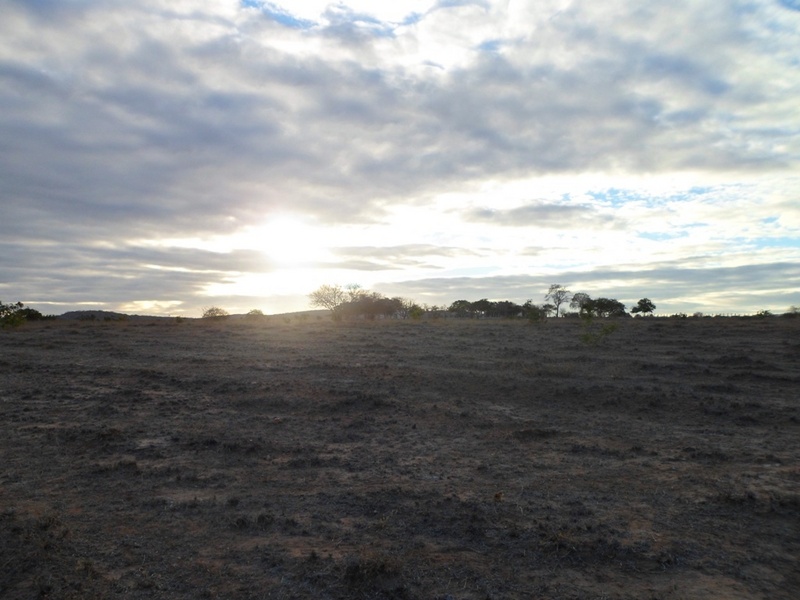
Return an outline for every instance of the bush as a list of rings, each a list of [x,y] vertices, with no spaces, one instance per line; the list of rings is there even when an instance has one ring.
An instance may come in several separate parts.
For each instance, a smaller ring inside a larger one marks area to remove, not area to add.
[[[4,304],[0,301],[0,326],[5,327],[9,326],[16,327],[28,321],[35,321],[56,318],[53,316],[45,316],[40,312],[34,309],[27,307],[21,302],[10,304]]]
[[[211,306],[213,307],[204,308],[202,314],[202,318],[207,319],[223,319],[229,316],[229,313],[225,309],[215,306]]]

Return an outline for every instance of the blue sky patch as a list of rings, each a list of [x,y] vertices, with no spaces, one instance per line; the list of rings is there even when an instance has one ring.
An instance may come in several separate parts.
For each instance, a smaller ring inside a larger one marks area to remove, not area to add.
[[[644,232],[638,233],[638,237],[653,241],[668,241],[670,240],[688,237],[688,233],[684,231],[672,233],[662,232]]]
[[[487,40],[478,45],[478,49],[482,51],[491,52],[497,52],[501,48],[502,44],[501,40],[494,39],[492,40]]]
[[[248,8],[255,8],[260,10],[267,16],[274,21],[284,26],[296,29],[310,29],[317,24],[312,21],[298,18],[277,5],[269,2],[264,2],[257,0],[241,0],[241,5]]]
[[[762,237],[749,240],[750,243],[760,248],[800,248],[800,238],[796,237]]]

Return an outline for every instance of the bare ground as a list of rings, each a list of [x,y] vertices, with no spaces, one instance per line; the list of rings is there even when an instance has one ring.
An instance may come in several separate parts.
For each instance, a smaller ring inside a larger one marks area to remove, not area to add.
[[[798,598],[800,578],[800,319],[646,319],[620,320],[616,332],[586,331],[578,321],[562,320],[539,326],[507,321],[465,321],[356,323],[259,321],[48,322],[0,332],[0,598],[104,598],[491,599],[514,598],[573,599]]]

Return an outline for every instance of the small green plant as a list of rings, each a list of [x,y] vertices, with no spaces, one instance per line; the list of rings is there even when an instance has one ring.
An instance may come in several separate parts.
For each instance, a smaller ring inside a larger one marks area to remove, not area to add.
[[[425,309],[420,306],[416,304],[412,304],[408,309],[408,315],[411,319],[416,321],[421,319],[425,313]]]
[[[523,316],[532,324],[538,324],[545,323],[549,314],[553,311],[554,305],[549,304],[539,305],[534,304],[531,300],[527,300],[521,307]]]
[[[617,323],[596,323],[594,318],[590,312],[581,317],[583,330],[580,336],[581,341],[587,345],[597,345],[619,328]]]

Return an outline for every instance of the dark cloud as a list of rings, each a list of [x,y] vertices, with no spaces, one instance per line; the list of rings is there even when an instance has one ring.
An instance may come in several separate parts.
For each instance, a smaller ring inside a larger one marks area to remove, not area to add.
[[[64,305],[86,302],[88,296],[113,304],[130,303],[138,300],[157,301],[192,301],[211,282],[224,282],[237,273],[268,273],[274,266],[260,253],[248,250],[220,253],[182,248],[138,248],[134,247],[106,248],[87,247],[77,244],[50,243],[25,246],[5,243],[0,245],[4,258],[0,271],[0,282],[11,282],[0,286],[0,298],[19,298],[25,303],[54,302]]]
[[[648,297],[656,303],[660,314],[683,311],[726,312],[725,307],[738,307],[735,312],[746,313],[769,307],[786,307],[800,303],[800,293],[783,289],[783,281],[795,281],[800,279],[800,265],[793,263],[762,264],[733,267],[705,267],[687,268],[676,262],[655,265],[645,271],[633,269],[597,269],[585,271],[561,272],[558,276],[524,275],[436,278],[381,284],[375,286],[388,294],[424,298],[430,303],[448,304],[457,299],[475,300],[483,298],[521,302],[531,298],[535,302],[542,302],[550,284],[561,283],[573,292],[586,292],[595,297],[605,296],[620,299],[630,308],[642,297]]]
[[[568,69],[535,57],[523,67],[496,53],[485,53],[475,65],[435,81],[397,77],[357,63],[328,61],[322,56],[293,56],[243,41],[231,24],[211,40],[196,42],[158,37],[132,24],[125,42],[99,37],[71,62],[46,71],[34,62],[7,59],[0,67],[3,151],[14,158],[0,166],[0,177],[13,185],[19,201],[49,211],[129,228],[182,229],[188,212],[197,227],[213,230],[227,215],[245,219],[291,202],[294,209],[312,211],[329,221],[369,220],[380,215],[382,203],[485,177],[602,169],[741,168],[770,160],[758,144],[726,148],[723,132],[706,126],[715,99],[732,85],[696,57],[670,55],[659,49],[623,42],[610,32],[592,31],[600,56]],[[662,96],[633,91],[653,82],[693,90],[698,104],[673,110]],[[83,2],[75,7],[87,19],[101,19],[110,8]],[[172,15],[171,20],[204,22],[208,15]],[[217,86],[215,73],[230,78],[232,86]],[[356,15],[338,13],[335,20],[351,24]],[[59,36],[79,35],[52,22]],[[565,40],[580,33],[561,24]],[[771,139],[782,132],[774,130],[752,134]],[[36,11],[44,13],[51,3],[43,2]]]
[[[534,226],[559,229],[572,229],[578,227],[603,228],[614,226],[620,226],[618,219],[609,215],[600,213],[594,206],[583,204],[558,204],[541,201],[536,201],[517,208],[505,210],[497,210],[489,208],[473,209],[463,214],[466,221],[479,222],[504,226],[523,227]]]

